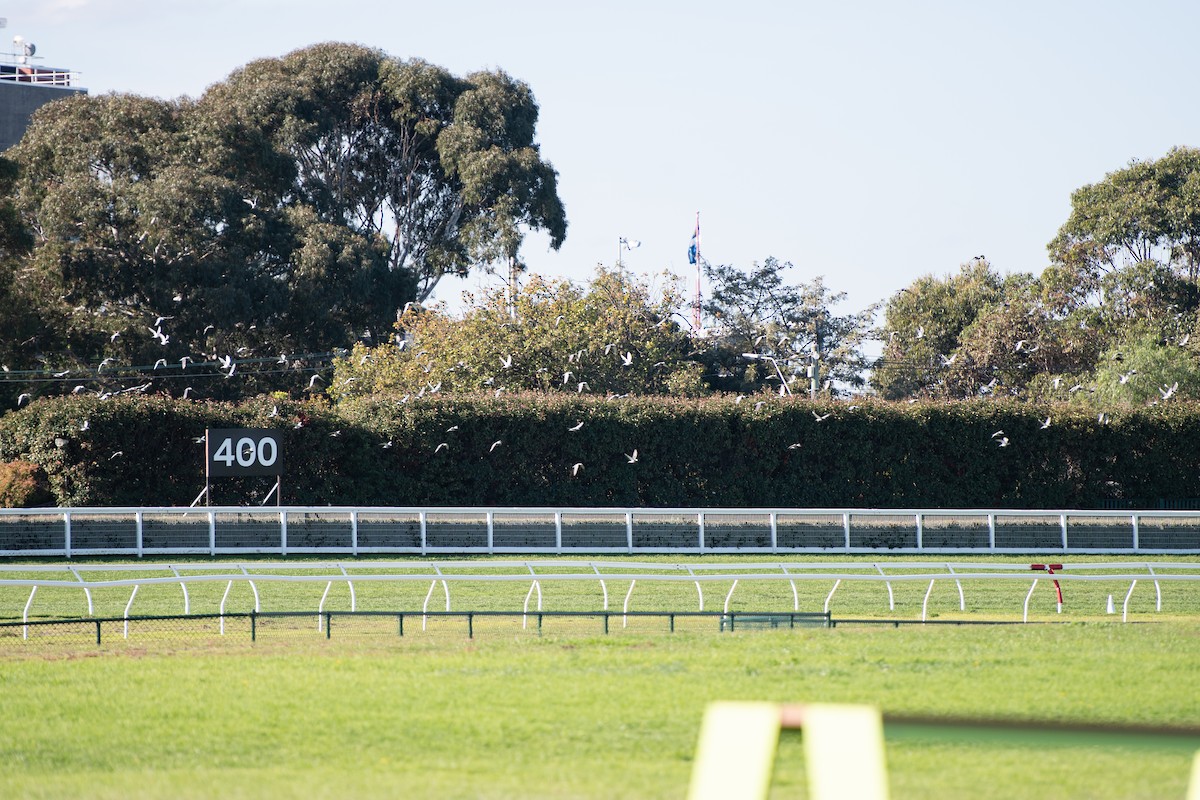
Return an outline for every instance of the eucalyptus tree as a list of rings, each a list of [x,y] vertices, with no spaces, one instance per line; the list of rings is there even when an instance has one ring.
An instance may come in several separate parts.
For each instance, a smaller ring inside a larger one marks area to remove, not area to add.
[[[774,368],[762,369],[761,361],[747,360],[742,354],[751,353],[773,359],[790,385],[805,375],[815,349],[820,355],[822,376],[833,384],[863,386],[869,362],[861,348],[871,335],[877,304],[857,313],[836,315],[831,308],[846,299],[846,293],[830,291],[821,275],[807,283],[788,284],[786,273],[793,266],[772,256],[744,271],[732,265],[704,265],[711,293],[703,308],[714,323],[707,340],[713,345],[704,354],[710,364],[709,381],[717,388],[733,391],[751,391],[779,381]]]
[[[664,394],[692,396],[703,392],[702,366],[692,359],[691,338],[673,319],[682,297],[670,286],[658,293],[647,282],[601,268],[586,287],[533,275],[515,294],[500,286],[470,299],[469,308],[460,315],[412,304],[398,323],[405,333],[402,344],[358,345],[348,357],[338,360],[330,394],[338,399],[380,392],[406,394],[538,391],[577,394]]]
[[[356,44],[326,43],[299,50],[281,58],[252,62],[209,90],[199,102],[200,109],[242,146],[242,161],[274,181],[278,195],[267,202],[308,205],[321,222],[341,225],[383,246],[388,270],[413,276],[415,301],[425,300],[445,273],[461,275],[478,263],[515,258],[525,229],[546,229],[554,249],[561,245],[566,235],[566,216],[557,192],[557,173],[541,156],[535,137],[538,108],[529,86],[500,71],[477,72],[461,78],[419,59],[404,61]]]
[[[22,142],[8,153],[21,169],[10,196],[32,238],[32,249],[21,261],[22,283],[48,323],[35,345],[46,365],[128,367],[333,350],[388,333],[404,303],[426,297],[441,276],[516,253],[526,230],[544,228],[556,248],[564,240],[566,223],[553,168],[541,158],[533,137],[538,110],[528,86],[496,71],[459,78],[421,61],[402,61],[357,45],[323,44],[245,66],[195,100],[163,100],[118,94],[69,98],[40,108]],[[226,395],[268,386],[239,380],[220,382]]]
[[[1094,286],[1100,275],[1151,261],[1170,268],[1186,280],[1195,283],[1200,277],[1200,149],[1176,146],[1158,160],[1131,162],[1127,167],[1107,174],[1102,181],[1079,188],[1071,195],[1072,211],[1056,237],[1048,246],[1052,259],[1076,270],[1079,284]]]

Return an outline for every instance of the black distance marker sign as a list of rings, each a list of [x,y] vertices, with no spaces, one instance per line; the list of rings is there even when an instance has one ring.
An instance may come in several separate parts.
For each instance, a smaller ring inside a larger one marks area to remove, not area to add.
[[[210,477],[254,476],[282,476],[283,470],[282,435],[280,431],[269,429],[206,429],[206,475]]]

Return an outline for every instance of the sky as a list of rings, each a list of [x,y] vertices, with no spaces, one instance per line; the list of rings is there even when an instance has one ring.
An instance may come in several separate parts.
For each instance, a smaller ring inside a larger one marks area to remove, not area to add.
[[[1008,2],[737,2],[462,0],[453,4],[375,0],[340,3],[291,0],[17,0],[0,8],[8,23],[0,42],[19,34],[37,45],[41,65],[72,69],[91,94],[118,92],[169,98],[198,95],[250,60],[273,57],[322,41],[358,42],[403,59],[419,57],[460,75],[497,68],[530,85],[540,107],[537,142],[557,171],[569,226],[564,247],[554,252],[543,235],[530,235],[521,253],[533,273],[583,282],[620,256],[626,269],[648,276],[667,271],[695,280],[686,252],[699,213],[703,258],[747,270],[771,256],[794,265],[786,277],[795,284],[823,276],[830,290],[847,294],[835,313],[857,312],[929,274],[944,276],[981,254],[1001,273],[1040,272],[1047,264],[1046,245],[1069,216],[1071,192],[1131,163],[1159,158],[1174,146],[1200,146],[1200,106],[1198,102],[1200,3],[1019,0]],[[499,283],[494,276],[442,281],[434,298],[461,309],[461,292]],[[620,238],[642,242],[636,249],[619,251]]]

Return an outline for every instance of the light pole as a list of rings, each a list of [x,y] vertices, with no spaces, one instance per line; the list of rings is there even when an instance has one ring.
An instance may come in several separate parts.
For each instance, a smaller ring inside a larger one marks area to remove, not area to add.
[[[773,366],[781,382],[781,393],[791,397],[791,392],[783,373],[777,361],[774,357],[762,354],[750,353],[741,353],[743,357],[750,360],[761,360],[770,362]]]

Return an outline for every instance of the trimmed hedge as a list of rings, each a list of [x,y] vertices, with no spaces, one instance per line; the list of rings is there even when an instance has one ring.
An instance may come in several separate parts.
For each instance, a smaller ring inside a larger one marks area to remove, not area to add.
[[[1200,497],[1200,407],[1168,403],[1100,418],[1086,409],[992,400],[905,404],[877,402],[813,404],[802,398],[622,399],[526,394],[507,396],[368,397],[337,405],[261,397],[240,404],[198,403],[159,397],[69,397],[40,400],[0,419],[0,460],[31,462],[45,472],[56,504],[76,506],[188,505],[204,486],[202,435],[207,427],[273,427],[284,431],[283,501],[299,505],[415,505],[727,507],[960,507],[1091,508],[1181,504]],[[214,480],[213,504],[248,504],[266,495],[271,479]]]

